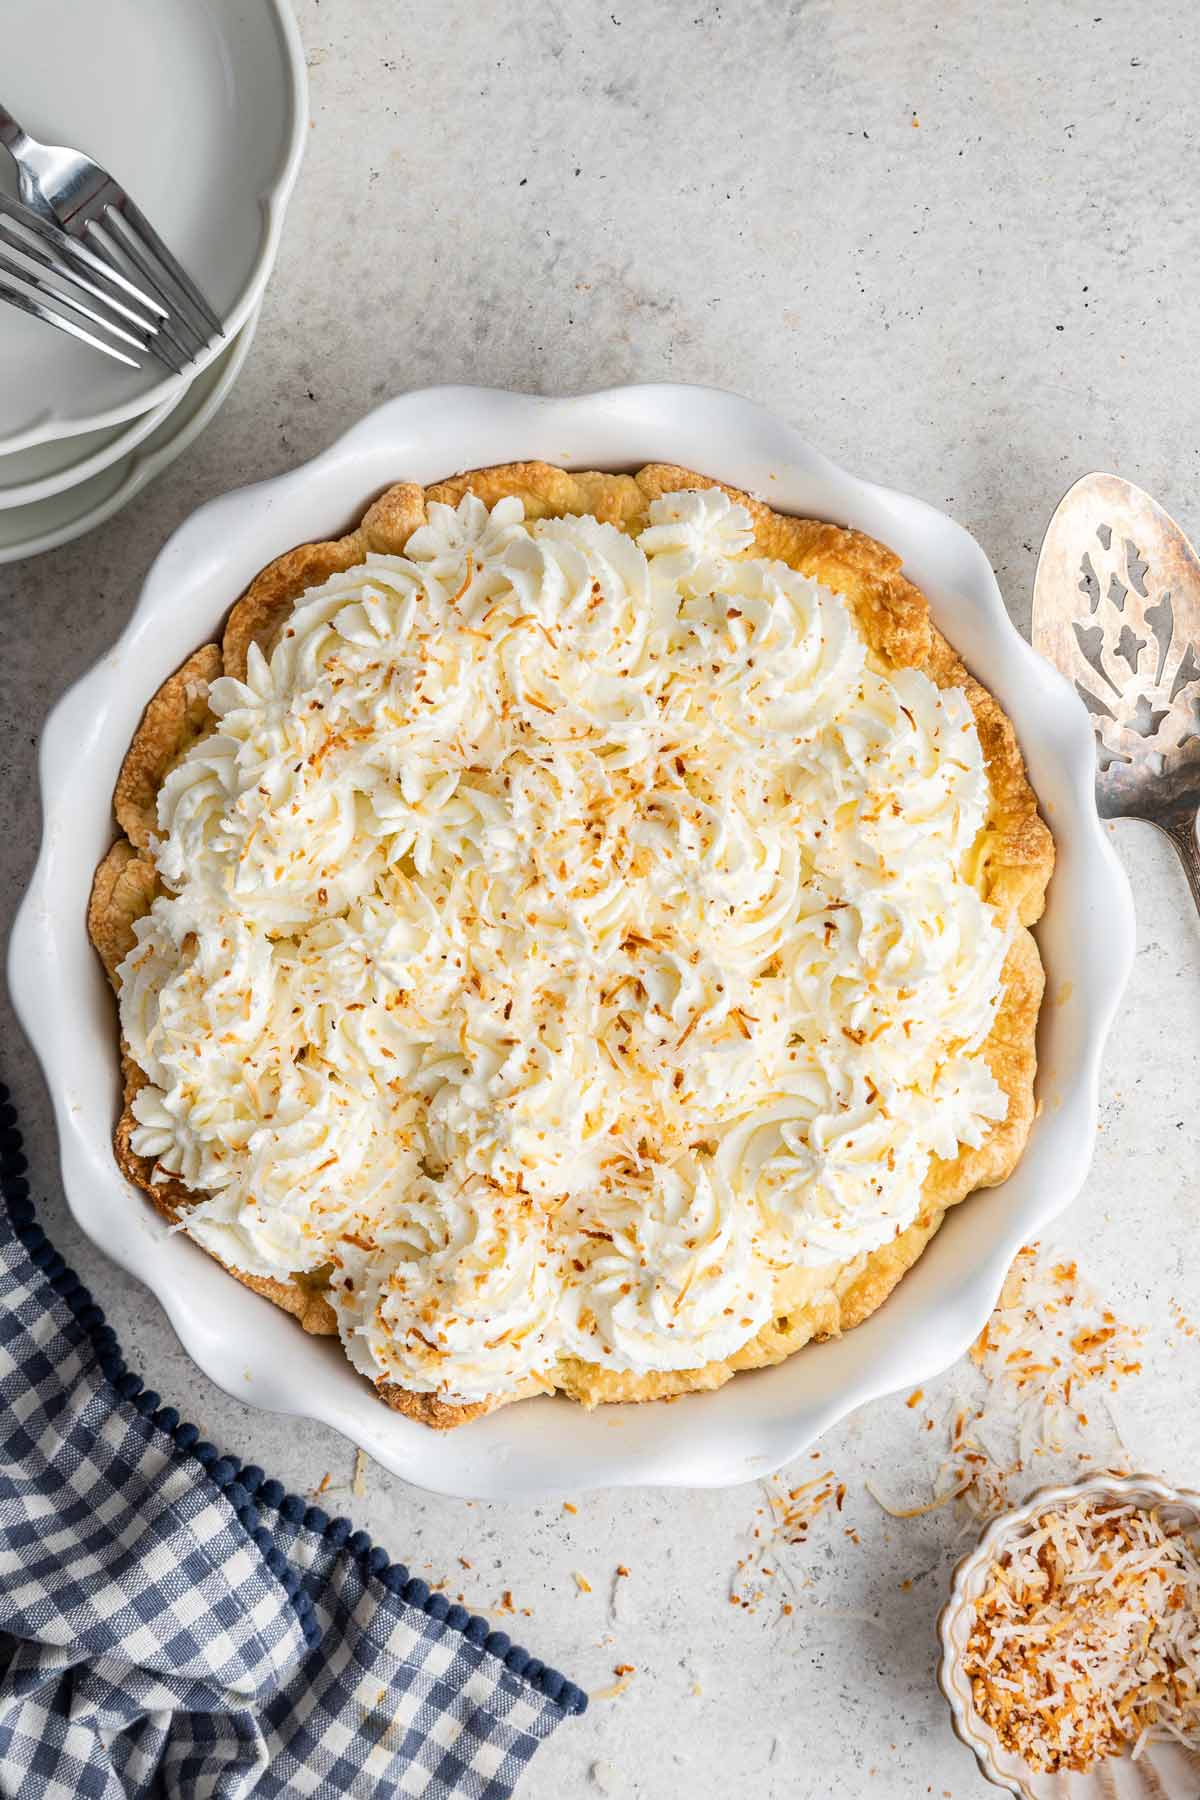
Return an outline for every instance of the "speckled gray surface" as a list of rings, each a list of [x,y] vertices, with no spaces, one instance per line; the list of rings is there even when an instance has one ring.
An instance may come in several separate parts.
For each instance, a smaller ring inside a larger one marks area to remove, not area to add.
[[[1200,527],[1196,414],[1195,44],[1190,0],[907,0],[907,5],[560,0],[524,6],[301,0],[313,95],[311,138],[257,340],[239,386],[202,439],[123,514],[77,545],[0,572],[0,822],[3,916],[8,919],[36,853],[35,744],[48,705],[117,635],[160,542],[202,499],[310,456],[378,400],[411,386],[456,379],[553,392],[659,376],[727,385],[771,405],[845,463],[944,505],[980,537],[1024,626],[1039,535],[1060,492],[1084,469],[1110,465],[1147,486],[1195,533]],[[40,1079],[6,1015],[3,1060],[21,1103],[39,1192],[63,1247],[97,1291],[137,1363],[214,1438],[304,1490],[320,1483],[396,1554],[481,1609],[514,1598],[513,1634],[596,1690],[624,1663],[637,1671],[541,1752],[521,1790],[527,1800],[605,1792],[647,1800],[987,1797],[988,1789],[951,1735],[932,1679],[934,1619],[961,1539],[951,1507],[909,1522],[888,1519],[867,1493],[928,1495],[959,1374],[947,1375],[911,1410],[901,1397],[872,1405],[825,1440],[823,1461],[848,1485],[844,1511],[777,1556],[756,1610],[729,1604],[730,1582],[765,1503],[759,1489],[581,1496],[577,1510],[435,1501],[370,1468],[361,1499],[349,1493],[354,1452],[328,1430],[252,1413],[219,1393],[183,1359],[156,1304],[79,1238],[57,1188],[53,1135]],[[1089,1186],[1057,1234],[1121,1315],[1146,1323],[1145,1373],[1108,1398],[1130,1462],[1184,1480],[1200,1477],[1200,1344],[1176,1320],[1171,1303],[1200,1316],[1195,1239],[1200,1033],[1200,933],[1168,846],[1133,824],[1115,834],[1136,889],[1142,948],[1107,1065],[1102,1130]],[[1121,1453],[1099,1407],[1045,1474]]]

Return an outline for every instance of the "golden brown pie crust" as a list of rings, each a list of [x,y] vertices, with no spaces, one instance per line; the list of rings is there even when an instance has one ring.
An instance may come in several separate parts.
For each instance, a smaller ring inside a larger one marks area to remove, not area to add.
[[[462,1407],[385,1383],[376,1390],[390,1407],[437,1429],[456,1426],[513,1400],[557,1388],[582,1404],[662,1398],[719,1387],[736,1372],[780,1362],[811,1340],[835,1336],[868,1318],[920,1256],[950,1207],[975,1189],[1003,1181],[1020,1158],[1034,1114],[1035,1035],[1045,978],[1030,927],[1040,916],[1055,855],[1008,718],[932,624],[924,595],[904,578],[899,556],[862,533],[777,512],[728,486],[725,491],[750,511],[755,533],[750,555],[781,560],[847,598],[876,668],[917,667],[940,687],[963,687],[975,716],[991,789],[991,810],[973,852],[974,878],[982,896],[1015,925],[1000,1006],[983,1054],[1009,1101],[1008,1115],[977,1148],[963,1147],[952,1162],[935,1161],[926,1180],[918,1218],[892,1242],[869,1254],[821,1269],[793,1268],[778,1279],[771,1321],[730,1359],[686,1371],[635,1375],[563,1357],[543,1379]],[[651,464],[632,476],[566,471],[535,461],[472,471],[426,488],[398,483],[373,503],[356,529],[338,540],[299,546],[267,565],[231,610],[221,642],[202,645],[152,697],[122,766],[113,799],[122,834],[96,871],[87,927],[115,987],[115,969],[134,942],[133,926],[160,892],[150,850],[158,789],[171,767],[214,723],[206,702],[209,683],[223,673],[243,677],[251,641],[268,653],[281,624],[305,590],[359,563],[369,551],[400,554],[432,502],[456,504],[468,490],[490,507],[508,495],[521,497],[527,519],[587,513],[631,533],[642,529],[651,500],[675,490],[725,485],[673,465]],[[172,1222],[200,1197],[131,1149],[131,1101],[146,1077],[124,1052],[125,1106],[114,1136],[115,1160]],[[312,1334],[337,1335],[333,1308],[312,1276],[276,1281],[228,1271],[291,1314]]]

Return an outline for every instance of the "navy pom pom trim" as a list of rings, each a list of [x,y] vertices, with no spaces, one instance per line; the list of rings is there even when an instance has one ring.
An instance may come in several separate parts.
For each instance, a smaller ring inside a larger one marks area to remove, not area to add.
[[[508,1635],[435,1592],[344,1518],[330,1518],[322,1509],[287,1491],[255,1464],[245,1464],[202,1439],[197,1426],[181,1420],[177,1408],[160,1405],[160,1398],[126,1365],[114,1330],[106,1323],[103,1312],[37,1223],[21,1136],[8,1088],[0,1081],[0,1193],[18,1238],[88,1339],[102,1373],[118,1395],[168,1437],[182,1453],[192,1456],[215,1484],[223,1489],[238,1519],[262,1553],[265,1565],[285,1588],[310,1648],[319,1644],[321,1633],[309,1595],[261,1522],[262,1510],[273,1512],[290,1525],[308,1530],[360,1561],[364,1575],[381,1583],[389,1593],[503,1662],[507,1669],[570,1715],[584,1713],[588,1697],[577,1685],[512,1643]]]

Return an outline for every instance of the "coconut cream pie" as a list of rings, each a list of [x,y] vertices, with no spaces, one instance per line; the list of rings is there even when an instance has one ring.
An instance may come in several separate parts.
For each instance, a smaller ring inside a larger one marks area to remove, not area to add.
[[[120,839],[98,870],[88,924],[118,992],[128,1096],[115,1141],[119,1164],[167,1216],[235,1275],[341,1345],[390,1406],[443,1428],[525,1395],[560,1390],[587,1405],[706,1389],[863,1320],[918,1257],[952,1203],[1011,1172],[1029,1130],[1042,973],[1032,936],[1053,857],[1008,721],[943,640],[892,552],[855,532],[787,516],[686,470],[652,465],[631,478],[524,464],[388,491],[348,537],[295,549],[264,570],[232,611],[221,644],[205,644],[152,698],[116,785]]]

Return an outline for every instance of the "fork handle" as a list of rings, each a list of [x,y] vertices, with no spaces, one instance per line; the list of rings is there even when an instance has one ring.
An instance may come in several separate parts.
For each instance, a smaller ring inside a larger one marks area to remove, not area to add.
[[[10,150],[15,156],[19,156],[25,145],[33,141],[25,130],[0,102],[0,143]]]
[[[1197,840],[1196,821],[1189,813],[1163,823],[1162,828],[1175,847],[1183,865],[1198,912],[1200,912],[1200,845]]]

